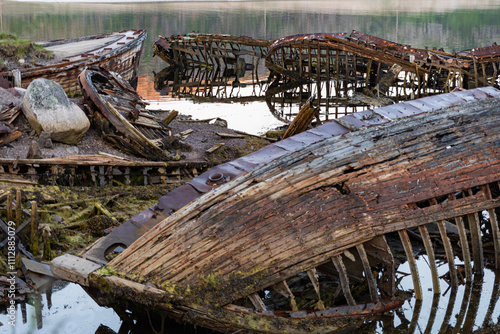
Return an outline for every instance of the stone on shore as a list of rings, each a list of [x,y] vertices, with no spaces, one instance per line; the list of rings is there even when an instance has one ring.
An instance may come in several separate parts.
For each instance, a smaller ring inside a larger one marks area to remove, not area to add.
[[[70,101],[63,89],[57,82],[41,78],[30,83],[21,105],[24,114],[35,131],[39,135],[43,132],[49,132],[52,140],[61,142],[73,145],[79,142],[90,127],[90,123],[83,110],[74,103]]]

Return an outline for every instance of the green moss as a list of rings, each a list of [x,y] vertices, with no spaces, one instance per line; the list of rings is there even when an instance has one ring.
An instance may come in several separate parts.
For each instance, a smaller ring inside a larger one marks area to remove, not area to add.
[[[98,274],[101,276],[118,276],[118,274],[112,266],[104,266],[97,270],[97,274]]]

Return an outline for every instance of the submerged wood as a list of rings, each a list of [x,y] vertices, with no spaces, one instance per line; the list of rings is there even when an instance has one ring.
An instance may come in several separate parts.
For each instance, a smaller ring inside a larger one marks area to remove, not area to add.
[[[58,82],[69,96],[81,95],[77,79],[78,75],[88,66],[99,66],[119,74],[127,81],[133,82],[137,80],[138,69],[144,42],[147,36],[145,29],[134,29],[111,33],[105,33],[96,35],[37,43],[49,50],[54,52],[54,56],[61,61],[54,64],[21,69],[10,72],[0,72],[0,83],[3,88],[18,86],[26,89],[33,79],[44,78]],[[16,72],[21,81],[15,85],[15,76]]]
[[[89,275],[90,286],[99,291],[101,302],[126,307],[149,305],[173,317],[225,332],[241,330],[281,333],[301,333],[303,326],[313,326],[311,332],[331,331],[356,321],[358,317],[388,310],[401,305],[403,297],[395,289],[395,262],[385,238],[395,232],[405,235],[406,229],[441,221],[453,221],[457,218],[500,207],[498,184],[500,180],[500,135],[496,130],[500,124],[500,91],[493,88],[482,88],[423,99],[345,116],[341,122],[331,122],[271,145],[259,151],[206,172],[167,196],[156,206],[132,219],[134,224],[152,222],[158,213],[167,217],[149,226],[149,231],[137,239],[101,270]],[[127,284],[100,279],[109,275],[119,276],[132,284],[153,285],[173,296],[157,299],[151,295],[127,295]],[[278,309],[268,303],[279,296],[289,296],[288,308]],[[312,285],[314,297],[306,303],[298,299],[306,284]],[[354,287],[369,279],[365,294],[354,294]],[[92,260],[97,254],[91,247],[82,257]],[[100,251],[113,247],[112,240],[106,246],[100,245]],[[378,276],[364,273],[367,269],[378,271]],[[328,288],[333,290],[332,296],[321,294]],[[283,292],[284,281],[291,292]],[[496,190],[485,194],[484,187]]]

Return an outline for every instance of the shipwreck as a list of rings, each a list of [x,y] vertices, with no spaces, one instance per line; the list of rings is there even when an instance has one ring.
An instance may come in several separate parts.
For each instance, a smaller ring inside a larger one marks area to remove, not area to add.
[[[224,332],[245,331],[281,333],[328,332],[361,322],[366,316],[396,308],[412,293],[417,300],[422,298],[420,279],[409,235],[417,235],[426,252],[431,267],[434,293],[439,293],[434,240],[444,247],[449,270],[446,276],[451,288],[481,276],[485,265],[500,266],[500,245],[497,215],[500,192],[499,134],[496,130],[500,124],[500,91],[491,86],[424,98],[348,115],[268,146],[254,153],[215,167],[160,198],[158,204],[133,217],[77,256],[65,255],[52,260],[51,270],[61,278],[81,284],[102,304],[110,306],[126,318],[129,310],[144,316],[158,314]],[[413,291],[401,291],[396,285],[396,259],[392,251],[395,240],[402,246],[411,269]],[[458,230],[459,242],[449,237],[450,225]],[[431,239],[427,228],[436,224],[440,232]],[[457,270],[456,257],[463,260],[464,270]],[[484,253],[484,247],[492,248],[491,257]],[[117,257],[109,256],[118,249],[124,249]],[[481,228],[480,217],[488,221]]]
[[[321,109],[321,118],[327,120],[340,117],[349,113],[422,97],[450,92],[456,89],[467,89],[490,86],[499,88],[500,47],[495,42],[491,45],[458,52],[448,52],[442,49],[423,49],[397,43],[357,31],[349,33],[331,33],[303,34],[283,37],[274,41],[255,40],[247,37],[193,33],[183,36],[160,37],[154,44],[155,54],[165,60],[170,67],[155,77],[158,91],[165,90],[167,81],[171,81],[169,89],[174,96],[189,96],[198,101],[213,101],[217,99],[229,98],[242,101],[265,100],[274,116],[288,124],[298,112],[286,106],[303,104],[310,96],[315,96],[315,106]],[[245,69],[251,71],[250,83],[259,88],[242,93],[238,90]]]
[[[61,85],[69,96],[81,94],[77,79],[82,70],[89,66],[99,66],[119,74],[127,81],[135,84],[137,80],[138,70],[144,42],[147,36],[145,29],[133,29],[95,35],[37,43],[54,54],[54,63],[22,68],[0,73],[0,87],[6,88],[15,87],[27,88],[32,81],[38,78],[43,78],[55,81]]]

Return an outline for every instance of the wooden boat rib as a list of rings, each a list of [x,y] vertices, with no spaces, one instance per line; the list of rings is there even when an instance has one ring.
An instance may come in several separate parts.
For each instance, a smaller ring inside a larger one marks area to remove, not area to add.
[[[407,229],[417,227],[429,260],[435,293],[440,290],[434,251],[427,229],[428,224],[438,224],[440,232],[436,237],[444,246],[448,263],[450,284],[455,289],[459,283],[454,258],[463,257],[467,282],[483,272],[485,256],[482,243],[486,237],[491,238],[495,267],[500,268],[500,234],[495,210],[500,207],[500,135],[496,130],[500,124],[500,90],[489,87],[431,97],[352,114],[289,138],[205,173],[183,186],[184,198],[179,202],[180,196],[165,197],[158,205],[131,220],[146,223],[159,213],[167,217],[131,244],[100,271],[96,265],[86,272],[83,284],[98,291],[101,302],[121,308],[143,312],[146,304],[173,317],[225,332],[240,330],[280,333],[326,332],[357,322],[360,317],[398,307],[404,299],[396,289],[395,259],[388,241],[397,236],[404,249],[411,269],[415,298],[422,299],[419,276]],[[453,248],[445,224],[453,224],[460,232],[461,255]],[[63,274],[73,263],[55,259],[52,271]],[[478,218],[484,210],[488,212],[487,234],[481,235]],[[80,257],[91,259],[92,248]],[[357,291],[363,282],[367,285],[363,292]],[[472,232],[465,234],[465,225]]]
[[[138,69],[144,42],[147,36],[145,29],[136,29],[134,30],[125,30],[114,33],[106,33],[90,36],[37,43],[54,52],[59,62],[54,64],[21,69],[9,72],[0,73],[0,81],[4,88],[16,86],[27,88],[30,82],[37,78],[44,78],[58,82],[68,95],[81,95],[78,84],[77,77],[86,66],[99,66],[119,74],[126,80],[133,82],[137,79]]]
[[[161,146],[161,139],[168,137],[169,135],[167,126],[154,116],[149,114],[145,107],[145,104],[134,89],[117,74],[93,67],[83,70],[78,79],[85,99],[90,107],[90,112],[94,120],[106,138],[128,152],[153,160],[161,161],[174,160],[168,151],[163,150]]]

